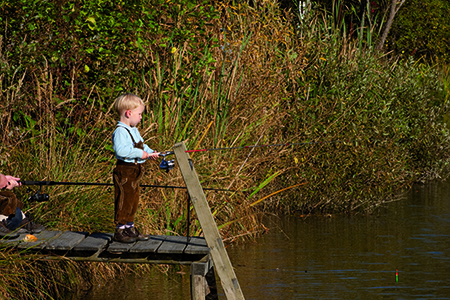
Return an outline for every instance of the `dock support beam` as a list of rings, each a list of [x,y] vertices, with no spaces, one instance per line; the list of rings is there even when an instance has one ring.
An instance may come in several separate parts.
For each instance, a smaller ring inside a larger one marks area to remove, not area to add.
[[[194,262],[191,265],[191,300],[206,300],[204,299],[213,300],[218,300],[218,296],[213,263],[209,256],[207,256],[208,261],[204,261]]]
[[[173,150],[191,199],[206,240],[208,247],[210,247],[212,259],[226,296],[228,300],[244,300],[243,294],[235,274],[230,260],[227,253],[209,206],[205,195],[192,162],[186,150],[185,142],[174,144]]]

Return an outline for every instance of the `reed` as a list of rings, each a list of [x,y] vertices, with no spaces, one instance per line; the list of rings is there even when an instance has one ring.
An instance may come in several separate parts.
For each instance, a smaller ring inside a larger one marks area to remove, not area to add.
[[[436,178],[448,171],[448,69],[412,60],[400,60],[375,53],[372,46],[376,24],[367,29],[362,23],[359,38],[350,37],[347,28],[326,12],[316,14],[296,25],[292,13],[281,11],[275,1],[264,1],[252,6],[222,2],[214,4],[222,16],[212,18],[197,40],[182,40],[176,28],[163,37],[141,31],[139,47],[110,66],[103,61],[105,75],[95,81],[91,71],[78,71],[69,62],[66,69],[52,66],[51,58],[44,56],[34,67],[14,65],[11,57],[2,55],[1,98],[0,164],[4,173],[15,174],[27,180],[110,182],[115,160],[110,140],[117,119],[111,106],[115,97],[122,91],[136,92],[146,103],[147,109],[140,125],[140,132],[150,147],[159,151],[168,150],[177,142],[185,141],[189,149],[205,149],[253,145],[305,143],[297,146],[271,147],[192,153],[191,157],[204,187],[232,189],[232,193],[206,191],[206,196],[223,238],[227,243],[248,239],[267,230],[262,221],[264,213],[276,211],[283,213],[367,213],[395,197],[413,182]],[[110,189],[101,187],[55,186],[46,188],[52,199],[45,203],[26,203],[26,211],[49,228],[113,232],[113,195]],[[9,249],[1,261],[1,273],[15,263],[6,274],[17,274],[17,284],[8,280],[0,288],[4,295],[22,295],[16,288],[23,282],[38,282],[39,294],[31,284],[24,293],[28,298],[56,297],[71,287],[70,280],[85,282],[76,272],[92,272],[91,282],[99,282],[134,268],[114,265],[35,262]],[[186,190],[148,188],[142,191],[140,207],[136,217],[139,228],[145,233],[177,235],[202,233],[192,205],[188,208]],[[157,163],[148,162],[143,184],[184,186],[180,171],[175,168],[168,173],[160,171]],[[70,270],[71,276],[54,275],[36,279],[42,270],[51,268],[59,271]],[[23,186],[15,190],[22,200],[28,197]],[[164,48],[146,41],[156,40]],[[26,267],[34,271],[24,274]],[[188,212],[192,223],[187,224]]]

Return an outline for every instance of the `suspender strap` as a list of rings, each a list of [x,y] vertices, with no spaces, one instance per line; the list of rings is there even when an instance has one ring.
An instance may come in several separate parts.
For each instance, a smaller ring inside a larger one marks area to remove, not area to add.
[[[120,127],[125,129],[129,134],[133,142],[133,147],[136,148],[143,150],[143,145],[142,141],[139,141],[137,144],[129,129],[123,126],[117,125],[117,127]],[[137,157],[135,160],[135,164],[137,164]]]
[[[133,142],[133,145],[135,148],[136,144],[136,143],[131,133],[128,128],[118,125],[117,127],[120,127],[125,129],[129,134]]]

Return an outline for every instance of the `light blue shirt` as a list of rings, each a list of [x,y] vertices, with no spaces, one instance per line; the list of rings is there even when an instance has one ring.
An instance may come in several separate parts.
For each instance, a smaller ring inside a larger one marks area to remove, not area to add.
[[[137,163],[143,163],[146,161],[141,158],[143,154],[143,150],[134,147],[133,141],[129,133],[130,132],[133,137],[135,142],[144,141],[136,127],[131,127],[119,121],[118,121],[116,129],[113,134],[112,139],[114,152],[116,158],[124,161],[130,163],[135,163],[135,159],[137,159]],[[144,151],[148,153],[152,153],[156,151],[151,149],[144,143]],[[128,128],[129,132],[126,130]]]

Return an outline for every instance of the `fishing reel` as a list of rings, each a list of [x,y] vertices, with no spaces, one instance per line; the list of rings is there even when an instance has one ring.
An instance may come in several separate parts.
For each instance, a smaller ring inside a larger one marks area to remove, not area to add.
[[[174,159],[170,160],[165,160],[165,158],[167,155],[171,155],[175,153],[172,151],[168,151],[164,153],[159,153],[159,156],[163,157],[163,159],[159,167],[159,168],[168,172],[175,166],[175,161]]]
[[[44,193],[40,193],[42,192],[42,185],[41,185],[38,191],[35,192],[29,188],[26,191],[31,193],[29,198],[27,199],[30,201],[42,202],[50,200],[49,199],[49,195]]]

